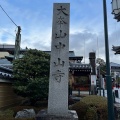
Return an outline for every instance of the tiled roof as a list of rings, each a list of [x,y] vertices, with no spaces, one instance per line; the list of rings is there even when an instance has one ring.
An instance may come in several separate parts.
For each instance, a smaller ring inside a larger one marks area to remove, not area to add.
[[[0,64],[10,64],[10,60],[9,62],[8,60],[4,58],[5,59],[0,59]]]
[[[111,62],[110,61],[110,66],[120,67],[120,64],[115,63]]]
[[[82,69],[91,69],[91,65],[90,64],[86,64],[74,63],[70,63],[69,66],[69,68]]]
[[[75,57],[74,51],[69,51],[69,57]],[[51,54],[51,51],[42,51],[49,54]]]
[[[12,77],[12,75],[7,73],[1,72],[0,71],[0,75],[4,76],[5,77]]]
[[[5,44],[0,44],[0,48],[15,48],[15,45]]]
[[[119,53],[118,54],[120,53],[120,46],[113,46],[112,48],[112,52],[113,51],[117,52],[115,54]]]
[[[13,70],[12,69],[13,65],[6,59],[0,59],[0,72],[7,73],[7,74],[11,74]]]
[[[69,60],[78,60],[82,61],[83,57],[84,56],[75,56],[73,57],[69,57]]]
[[[12,63],[11,66],[5,65],[7,66],[3,65],[0,65],[0,69],[3,71],[5,71],[9,73],[12,73],[13,72],[12,67]]]
[[[11,81],[13,70],[12,71],[13,66],[7,59],[3,58],[1,59],[0,60],[0,82],[4,82],[6,79],[6,82]]]
[[[75,57],[75,55],[74,51],[69,51],[69,57]]]
[[[12,78],[13,69],[12,71],[13,66],[8,60],[4,59],[0,59],[0,78],[5,78],[3,79],[7,78],[5,79]]]

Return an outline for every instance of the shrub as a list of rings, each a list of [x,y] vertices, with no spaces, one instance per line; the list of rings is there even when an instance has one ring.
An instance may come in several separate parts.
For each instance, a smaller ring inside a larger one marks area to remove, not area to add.
[[[97,111],[96,107],[89,107],[87,110],[86,115],[86,119],[89,120],[97,120],[98,116],[97,115]]]
[[[30,49],[28,50],[27,50],[23,57],[21,59],[17,59],[13,61],[13,74],[14,80],[13,84],[14,92],[18,95],[27,98],[29,98],[31,102],[31,105],[33,105],[39,100],[47,99],[48,95],[48,91],[49,77],[50,57],[50,55],[44,52],[34,49]]]
[[[107,99],[103,97],[95,95],[89,95],[91,96],[87,96],[82,99],[82,100],[77,103],[76,103],[69,108],[75,110],[76,110],[76,111],[78,115],[79,120],[106,120],[108,119],[107,115],[108,117],[107,110]]]
[[[76,111],[78,115],[79,120],[85,120],[85,116],[87,111],[87,107],[86,103],[82,102],[78,102],[76,103],[70,107],[70,109],[75,110],[76,110]]]

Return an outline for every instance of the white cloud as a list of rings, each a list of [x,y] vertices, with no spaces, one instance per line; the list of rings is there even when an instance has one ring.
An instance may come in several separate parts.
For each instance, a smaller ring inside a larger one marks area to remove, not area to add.
[[[42,50],[46,50],[49,49],[50,51],[51,41],[51,29],[48,28],[48,29],[42,31],[39,29],[32,29],[27,35],[23,34],[21,43],[22,47],[26,47],[27,46],[29,48],[34,48]]]
[[[105,47],[104,34],[103,13],[103,9],[102,2],[101,0],[97,0],[97,3],[95,0],[87,1],[83,0],[81,1],[77,0],[75,1],[66,0],[66,2],[71,2],[70,27],[70,50],[74,50],[76,55],[80,56],[84,56],[85,53],[86,62],[89,62],[89,52],[96,51],[96,56],[101,58],[105,60]],[[21,26],[22,30],[21,33],[21,47],[24,48],[27,46],[29,48],[34,48],[42,50],[50,50],[51,48],[52,23],[52,20],[53,2],[64,2],[64,0],[50,0],[52,1],[47,0],[43,2],[44,1],[39,1],[35,0],[34,3],[30,3],[29,0],[23,1],[25,0],[21,0],[19,1],[12,1],[12,2],[6,1],[1,1],[1,3],[4,8],[9,14],[16,24]],[[114,62],[120,63],[119,60],[119,55],[117,55],[117,60],[116,57],[113,51],[111,51],[112,45],[120,45],[120,34],[119,36],[120,28],[120,23],[118,23],[113,19],[113,15],[111,15],[111,7],[110,0],[107,1],[108,17],[108,27],[109,39],[110,59],[113,63]],[[13,35],[16,36],[14,31],[16,27],[6,16],[3,12],[3,11],[0,10],[1,17],[0,26],[0,41],[1,43],[14,44],[15,42]],[[20,4],[13,4],[13,2],[19,2],[18,3]],[[1,28],[5,30],[9,33],[4,32]],[[4,40],[3,37],[6,35],[7,36]],[[98,41],[98,46],[97,43],[97,39]],[[12,35],[8,35],[10,34],[8,33],[12,34]]]

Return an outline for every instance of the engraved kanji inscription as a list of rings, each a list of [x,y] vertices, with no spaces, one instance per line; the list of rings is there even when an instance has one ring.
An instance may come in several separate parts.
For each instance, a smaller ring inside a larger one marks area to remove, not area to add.
[[[60,83],[61,82],[61,78],[64,76],[64,72],[63,74],[60,70],[58,70],[53,74],[51,75],[55,77],[53,78],[58,82]]]
[[[60,41],[58,45],[55,45],[56,49],[63,49],[65,46],[65,44],[62,44]]]
[[[68,79],[69,73],[68,69],[69,67],[69,30],[70,12],[70,3],[54,3],[53,14],[52,30],[51,47],[51,52],[50,57],[51,55],[50,64],[50,72],[49,87],[48,106],[47,114],[50,115],[56,116],[60,118],[61,118],[61,115],[66,118],[67,118],[66,115],[68,116],[68,120],[70,118],[68,114],[68,103],[67,105],[68,99],[68,83],[69,77]],[[60,98],[63,96],[63,99]],[[53,118],[52,116],[51,120]],[[63,94],[64,92],[64,96]]]
[[[67,24],[68,23],[64,21],[64,17],[61,17],[61,15],[58,19],[57,23],[58,23],[59,26],[60,24],[60,29],[63,24]]]
[[[55,37],[55,39],[60,38],[65,38],[67,34],[62,32],[62,30],[60,30],[59,36],[56,32]]]
[[[59,57],[57,62],[54,62],[55,66],[60,66],[64,67],[64,63],[66,62],[62,61],[61,60]]]
[[[66,8],[63,8],[61,5],[59,9],[56,9],[60,12],[56,15],[58,15],[62,13],[67,16],[69,15],[65,12],[66,10]]]

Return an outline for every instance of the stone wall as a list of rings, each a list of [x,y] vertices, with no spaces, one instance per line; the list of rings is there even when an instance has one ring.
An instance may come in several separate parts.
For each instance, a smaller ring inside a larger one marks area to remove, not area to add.
[[[20,102],[22,99],[16,95],[13,91],[12,87],[12,83],[6,82],[0,82],[0,110],[3,109],[5,109],[6,108],[14,105],[20,103]]]

